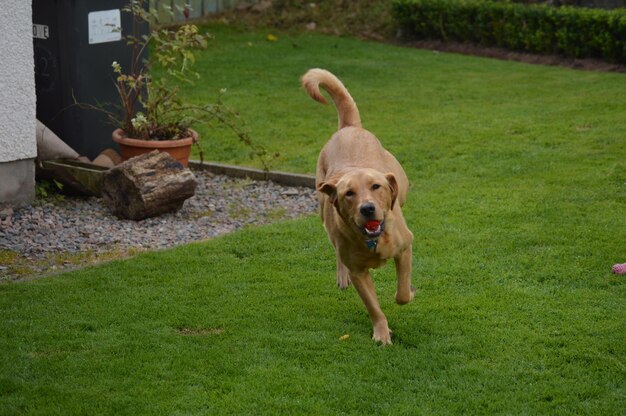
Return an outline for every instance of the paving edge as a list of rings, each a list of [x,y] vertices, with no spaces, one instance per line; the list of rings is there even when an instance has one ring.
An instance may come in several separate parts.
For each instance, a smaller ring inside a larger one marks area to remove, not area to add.
[[[283,185],[301,187],[315,188],[315,177],[311,175],[299,174],[277,171],[266,171],[259,169],[229,165],[212,162],[201,162],[197,160],[189,160],[189,167],[196,170],[204,170],[216,174],[242,178],[249,178],[255,180],[268,180]]]

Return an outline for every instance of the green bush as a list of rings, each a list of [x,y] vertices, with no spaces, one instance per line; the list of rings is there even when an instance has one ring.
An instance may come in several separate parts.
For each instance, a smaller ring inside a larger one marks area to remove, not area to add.
[[[572,58],[596,58],[612,62],[626,63],[626,9],[605,10],[569,7],[559,7],[473,0],[393,0],[393,12],[396,22],[409,36],[421,39],[437,39],[474,42],[486,46],[495,46],[525,52],[563,55]]]

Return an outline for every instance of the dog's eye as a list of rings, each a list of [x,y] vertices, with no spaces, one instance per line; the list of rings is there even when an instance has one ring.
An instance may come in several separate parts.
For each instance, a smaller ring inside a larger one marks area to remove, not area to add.
[[[356,194],[352,191],[347,191],[345,195],[347,196],[345,197],[351,197],[355,195]]]
[[[372,190],[376,190],[380,188],[382,186],[378,184],[374,184],[373,186],[372,184]]]

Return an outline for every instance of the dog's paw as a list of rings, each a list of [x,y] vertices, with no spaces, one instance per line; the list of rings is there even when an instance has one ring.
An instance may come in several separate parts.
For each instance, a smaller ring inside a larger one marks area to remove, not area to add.
[[[349,271],[345,268],[340,268],[337,273],[337,286],[341,289],[346,289],[349,287],[351,283],[349,275]]]
[[[350,286],[351,282],[349,278],[350,277],[340,278],[338,276],[337,281],[337,285],[341,290],[346,289]]]
[[[384,325],[380,325],[374,326],[374,331],[372,339],[376,342],[385,345],[392,345],[391,336],[392,331],[388,327],[386,323]]]
[[[395,299],[397,304],[403,305],[409,303],[414,299],[416,292],[416,288],[412,286],[411,285],[409,293],[404,293],[396,292]]]

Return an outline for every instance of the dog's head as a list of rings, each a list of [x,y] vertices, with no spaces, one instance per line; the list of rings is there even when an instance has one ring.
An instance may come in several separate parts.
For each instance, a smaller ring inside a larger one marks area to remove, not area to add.
[[[319,184],[318,191],[328,195],[331,202],[345,222],[369,238],[378,237],[384,230],[385,220],[388,214],[394,207],[398,193],[398,187],[396,179],[392,172],[384,174],[373,169],[360,168],[351,170],[340,176],[332,178],[325,182]]]

